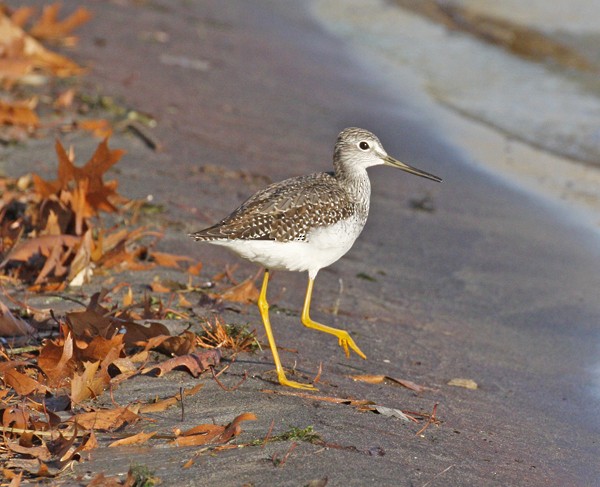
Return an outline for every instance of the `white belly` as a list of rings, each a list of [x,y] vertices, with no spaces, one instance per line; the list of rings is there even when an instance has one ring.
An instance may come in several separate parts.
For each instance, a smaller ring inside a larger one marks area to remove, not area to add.
[[[310,276],[314,278],[319,270],[330,265],[347,253],[362,230],[364,224],[360,224],[356,219],[349,219],[337,223],[332,226],[317,228],[309,234],[306,241],[300,241],[280,242],[268,240],[214,240],[208,242],[217,245],[225,246],[247,260],[259,263],[269,269],[283,269],[291,271],[308,271]]]

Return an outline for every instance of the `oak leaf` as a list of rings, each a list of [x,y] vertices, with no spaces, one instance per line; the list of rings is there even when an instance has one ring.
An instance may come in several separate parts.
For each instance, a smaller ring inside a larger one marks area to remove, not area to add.
[[[128,437],[117,440],[109,444],[108,447],[118,447],[123,446],[144,444],[151,438],[157,434],[157,431],[148,433],[141,432]]]
[[[26,396],[33,393],[47,393],[48,388],[34,379],[12,368],[5,373],[3,379],[6,385],[13,388],[16,393],[23,396]]]
[[[219,348],[210,350],[205,350],[185,355],[172,358],[153,366],[150,366],[142,370],[142,374],[147,374],[152,373],[157,376],[162,376],[176,368],[183,367],[194,377],[198,377],[203,372],[209,368],[219,364],[221,356]]]
[[[85,430],[90,429],[108,431],[117,429],[126,424],[130,424],[138,421],[140,417],[135,411],[128,407],[122,407],[113,409],[105,409],[77,414],[70,419],[75,423]]]
[[[244,413],[237,416],[232,422],[225,426],[210,424],[202,424],[181,433],[176,439],[168,444],[181,447],[186,446],[195,446],[204,445],[209,443],[216,444],[222,444],[227,442],[232,438],[240,434],[242,430],[240,424],[243,421],[250,421],[258,419],[253,413]]]
[[[59,2],[45,6],[41,16],[29,30],[29,34],[39,39],[48,40],[62,43],[62,44],[71,46],[76,42],[76,38],[68,35],[74,30],[90,20],[92,16],[91,12],[83,7],[80,7],[74,12],[62,20],[58,20],[58,14],[61,6]]]

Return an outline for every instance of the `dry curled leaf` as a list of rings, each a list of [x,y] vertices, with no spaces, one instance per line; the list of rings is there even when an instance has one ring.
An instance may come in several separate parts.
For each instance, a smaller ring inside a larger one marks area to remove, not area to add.
[[[175,405],[181,402],[181,395],[179,393],[175,395],[166,399],[158,400],[154,402],[149,403],[140,405],[139,410],[140,413],[146,413],[163,411],[170,407]],[[187,389],[183,389],[183,398],[188,397],[196,394],[200,390],[204,387],[204,383],[199,383],[192,387]]]
[[[218,294],[210,294],[211,297],[215,299],[221,299],[227,301],[243,303],[245,304],[258,301],[259,291],[254,284],[254,278],[251,277],[232,287]]]
[[[23,127],[28,130],[32,131],[39,126],[40,121],[37,115],[34,111],[35,106],[32,107],[30,103],[23,101],[9,102],[0,100],[0,125],[10,125]]]
[[[146,443],[148,440],[157,434],[157,431],[148,433],[141,432],[131,436],[117,440],[109,444],[108,447],[117,447],[131,445],[137,445]]]
[[[240,424],[243,421],[250,421],[258,419],[253,413],[244,413],[237,416],[232,422],[225,426],[210,424],[202,424],[183,432],[174,440],[169,445],[181,447],[186,446],[197,446],[209,444],[220,444],[228,442],[232,438],[240,434],[242,430]]]
[[[13,81],[24,80],[35,71],[40,71],[60,77],[67,77],[80,74],[83,70],[75,63],[66,58],[44,48],[40,43],[0,11],[0,48],[4,55],[0,60],[0,79]]]
[[[109,137],[113,134],[113,129],[111,124],[108,120],[104,119],[88,119],[84,120],[77,121],[77,126],[82,129],[91,133],[96,137],[105,139]]]
[[[80,427],[87,430],[90,429],[105,431],[109,431],[117,429],[126,424],[131,424],[137,422],[140,418],[136,412],[128,407],[122,407],[113,409],[105,409],[78,414],[72,417],[70,421],[77,424]]]
[[[18,395],[26,396],[35,393],[40,393],[44,394],[48,391],[47,387],[36,380],[14,369],[10,369],[3,375],[3,380],[7,386],[11,387]]]
[[[13,336],[19,336],[30,335],[35,331],[33,327],[20,318],[16,317],[4,303],[0,300],[0,336],[6,337]]]
[[[221,355],[219,348],[218,349],[204,350],[189,354],[172,358],[153,366],[148,367],[142,370],[142,374],[153,374],[157,376],[162,376],[176,368],[185,368],[194,377],[198,376],[209,368],[218,365],[220,361]]]

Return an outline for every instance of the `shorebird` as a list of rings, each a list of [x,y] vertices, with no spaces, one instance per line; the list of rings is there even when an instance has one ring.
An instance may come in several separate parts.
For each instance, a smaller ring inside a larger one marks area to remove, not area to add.
[[[338,135],[333,157],[334,172],[323,172],[291,178],[268,186],[250,197],[229,215],[213,226],[189,235],[196,240],[226,247],[244,258],[262,265],[265,269],[261,290],[257,302],[271,350],[280,384],[295,388],[315,390],[313,385],[296,382],[288,379],[282,366],[270,323],[267,296],[270,269],[308,272],[308,282],[301,317],[303,325],[335,336],[348,358],[351,349],[362,358],[367,359],[347,331],[330,327],[313,321],[309,316],[314,281],[319,270],[330,265],[347,253],[361,232],[368,217],[371,188],[367,168],[378,165],[387,165],[441,183],[439,177],[408,165],[389,156],[376,136],[367,130],[356,128],[346,128]]]

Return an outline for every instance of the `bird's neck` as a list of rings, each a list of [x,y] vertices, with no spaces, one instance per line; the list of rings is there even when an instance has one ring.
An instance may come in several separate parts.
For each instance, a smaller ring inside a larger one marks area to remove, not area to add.
[[[368,175],[366,169],[362,169],[350,171],[337,167],[335,169],[335,176],[341,185],[348,194],[361,213],[366,217],[368,215],[371,189],[370,180]]]

